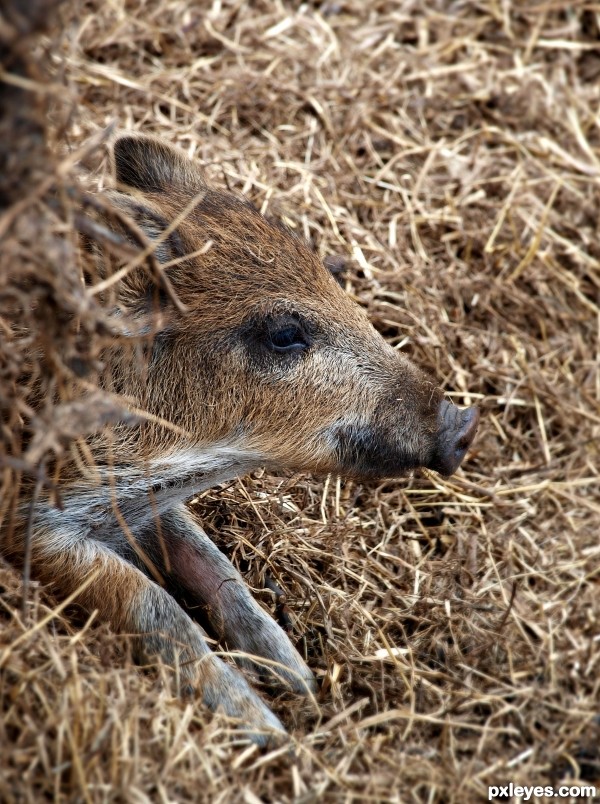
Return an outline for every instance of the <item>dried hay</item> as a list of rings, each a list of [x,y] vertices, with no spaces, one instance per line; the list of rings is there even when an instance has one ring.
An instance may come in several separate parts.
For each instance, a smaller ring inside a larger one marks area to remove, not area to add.
[[[26,143],[11,164],[14,194],[3,199],[0,299],[8,304],[8,266],[20,275],[20,324],[34,328],[26,366],[10,364],[6,324],[2,336],[3,477],[2,508],[5,518],[23,465],[19,430],[36,433],[19,375],[38,372],[48,393],[69,368],[49,356],[66,353],[93,364],[103,314],[100,306],[85,311],[71,281],[75,230],[98,230],[77,222],[85,193],[72,178],[75,159],[58,155],[61,141],[74,153],[110,124],[158,133],[198,157],[213,180],[249,195],[260,208],[283,218],[328,254],[340,254],[345,285],[388,339],[431,370],[459,405],[477,401],[484,413],[480,435],[462,472],[446,481],[432,475],[365,486],[329,478],[254,476],[201,496],[196,502],[209,532],[235,561],[267,606],[286,613],[322,685],[317,705],[288,696],[273,705],[294,736],[295,752],[241,747],[226,721],[173,699],[158,674],[144,675],[126,663],[127,644],[90,620],[80,630],[34,585],[21,612],[22,584],[16,572],[3,568],[0,607],[0,801],[480,801],[493,784],[559,784],[563,779],[600,784],[599,467],[600,403],[600,243],[599,6],[588,2],[363,2],[348,0],[291,6],[272,0],[251,4],[216,1],[205,9],[179,0],[135,0],[110,4],[72,0],[49,38],[20,49],[27,68],[21,90],[40,99]],[[90,324],[81,337],[64,326],[74,315]],[[264,589],[268,576],[287,594],[284,602]],[[53,83],[32,72],[47,59]],[[6,44],[10,25],[2,19],[0,32]],[[41,125],[51,149],[38,142]],[[43,316],[27,315],[35,301]]]

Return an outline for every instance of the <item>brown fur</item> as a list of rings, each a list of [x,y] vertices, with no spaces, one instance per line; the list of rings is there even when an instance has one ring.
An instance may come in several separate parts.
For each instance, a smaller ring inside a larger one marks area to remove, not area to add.
[[[255,736],[264,728],[282,727],[242,677],[210,653],[202,629],[185,614],[167,590],[182,592],[206,608],[211,627],[227,646],[275,662],[274,675],[299,692],[315,688],[311,673],[284,634],[253,600],[236,571],[209,540],[183,504],[195,491],[262,465],[359,476],[397,476],[423,464],[453,471],[474,435],[477,419],[442,403],[442,394],[425,374],[390,347],[373,328],[362,310],[350,300],[308,246],[284,228],[263,218],[248,202],[208,187],[195,164],[168,146],[152,138],[124,136],[115,144],[115,174],[120,187],[110,194],[112,202],[136,223],[151,241],[180,306],[172,304],[141,265],[131,268],[116,287],[115,312],[131,329],[131,345],[112,347],[105,356],[104,385],[175,427],[147,421],[134,429],[116,426],[88,440],[95,466],[82,474],[63,467],[64,512],[54,510],[49,500],[40,500],[32,534],[32,560],[35,574],[63,594],[73,593],[97,567],[99,576],[79,597],[87,609],[95,609],[117,629],[137,634],[138,653],[143,659],[156,654],[179,667],[184,682],[200,690],[206,703],[241,719]],[[24,523],[11,555],[21,552]],[[245,667],[256,667],[257,660],[244,658]],[[152,330],[155,337],[137,337]]]

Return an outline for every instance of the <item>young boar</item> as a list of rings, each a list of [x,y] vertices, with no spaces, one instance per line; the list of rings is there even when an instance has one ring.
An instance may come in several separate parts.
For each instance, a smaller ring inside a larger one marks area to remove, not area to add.
[[[183,688],[198,690],[205,704],[240,720],[259,743],[269,731],[284,728],[242,675],[211,652],[204,631],[176,602],[177,595],[202,606],[216,635],[227,648],[261,659],[292,689],[303,693],[314,689],[314,677],[285,634],[253,599],[237,571],[207,536],[185,501],[206,488],[261,467],[339,474],[359,478],[397,477],[421,466],[449,475],[457,469],[476,433],[479,415],[475,408],[457,409],[420,369],[386,343],[370,324],[364,311],[351,301],[309,247],[284,227],[267,220],[249,202],[208,186],[195,163],[170,146],[150,137],[123,135],[114,144],[113,157],[118,189],[110,193],[112,200],[149,238],[182,309],[161,295],[148,273],[139,267],[125,274],[118,287],[117,310],[139,323],[140,331],[154,327],[144,361],[134,349],[116,349],[107,354],[104,383],[155,417],[134,428],[116,428],[88,440],[95,465],[61,480],[62,511],[40,497],[31,528],[31,564],[34,575],[64,596],[78,592],[78,602],[111,623],[116,630],[134,635],[136,652],[143,661],[157,656],[178,669]],[[11,551],[14,558],[23,550],[24,525]]]

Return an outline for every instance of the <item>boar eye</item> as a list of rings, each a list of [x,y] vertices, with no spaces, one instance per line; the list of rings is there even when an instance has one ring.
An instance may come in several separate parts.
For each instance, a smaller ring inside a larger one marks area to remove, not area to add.
[[[303,330],[299,324],[293,323],[278,328],[270,329],[268,333],[267,344],[274,352],[285,353],[295,352],[307,349],[309,344],[306,336]]]

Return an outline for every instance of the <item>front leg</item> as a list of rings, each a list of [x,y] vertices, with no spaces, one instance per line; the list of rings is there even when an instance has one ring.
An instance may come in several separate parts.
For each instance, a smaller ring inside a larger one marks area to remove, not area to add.
[[[158,656],[167,664],[178,669],[181,687],[199,691],[205,704],[213,711],[222,710],[227,715],[242,721],[242,728],[256,743],[265,744],[276,730],[281,734],[284,730],[280,722],[251,688],[241,673],[214,655],[207,644],[205,632],[181,608],[168,592],[149,579],[143,572],[100,543],[58,528],[37,528],[32,535],[32,567],[37,578],[64,596],[78,592],[76,601],[89,612],[97,610],[101,619],[109,622],[116,631],[133,635],[136,659],[146,662]]]
[[[295,692],[312,693],[317,687],[312,673],[291,643],[287,635],[253,598],[239,573],[204,532],[185,505],[179,504],[161,517],[162,536],[166,544],[170,566],[170,578],[183,590],[187,597],[204,605],[211,626],[218,638],[224,639],[230,649],[271,660],[274,664],[255,662],[245,656],[239,660],[253,669],[269,670]]]

